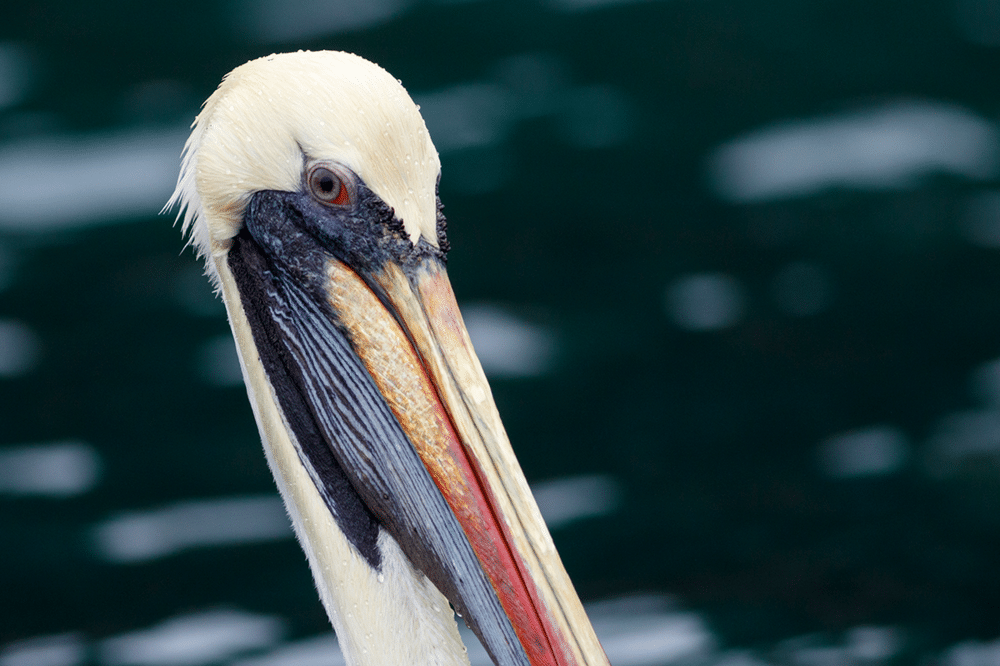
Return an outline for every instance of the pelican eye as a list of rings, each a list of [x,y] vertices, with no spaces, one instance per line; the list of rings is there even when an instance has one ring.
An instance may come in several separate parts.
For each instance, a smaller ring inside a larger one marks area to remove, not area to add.
[[[351,202],[350,190],[344,177],[328,167],[322,166],[315,166],[309,172],[307,182],[311,193],[316,199],[325,204],[346,205]]]

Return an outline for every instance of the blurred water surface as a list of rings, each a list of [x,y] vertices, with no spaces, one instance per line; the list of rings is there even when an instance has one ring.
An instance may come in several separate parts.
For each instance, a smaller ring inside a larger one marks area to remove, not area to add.
[[[400,78],[420,105],[443,159],[442,191],[453,246],[448,268],[516,451],[614,664],[1000,664],[1000,69],[1000,1],[762,0],[248,0],[160,3],[38,1],[0,9],[0,659],[0,666],[308,666],[341,662],[264,462],[221,307],[162,206],[172,189],[187,128],[223,74],[251,57],[298,48],[351,50],[379,63]]]

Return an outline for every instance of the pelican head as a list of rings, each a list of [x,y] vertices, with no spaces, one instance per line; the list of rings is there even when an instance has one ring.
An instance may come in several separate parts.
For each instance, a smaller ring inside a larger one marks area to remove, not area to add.
[[[498,665],[595,665],[607,662],[551,540],[512,451],[447,278],[445,225],[437,195],[441,164],[419,111],[399,82],[381,68],[355,55],[331,52],[302,52],[262,57],[232,71],[206,103],[186,144],[179,183],[170,203],[181,206],[184,228],[226,305],[250,399],[271,468],[349,664],[468,664],[451,607],[462,615]]]

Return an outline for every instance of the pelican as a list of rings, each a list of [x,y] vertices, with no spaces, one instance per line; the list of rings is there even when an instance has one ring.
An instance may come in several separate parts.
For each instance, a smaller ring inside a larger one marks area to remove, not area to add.
[[[486,379],[466,331],[446,273],[446,227],[437,193],[441,164],[419,111],[399,81],[362,57],[340,52],[300,52],[263,57],[232,70],[204,105],[185,147],[177,188],[167,206],[177,205],[186,235],[205,261],[207,273],[225,302],[249,396],[269,464],[348,664],[365,665],[469,664],[453,615],[461,614],[498,666],[597,666],[608,662],[558,555],[508,441]]]

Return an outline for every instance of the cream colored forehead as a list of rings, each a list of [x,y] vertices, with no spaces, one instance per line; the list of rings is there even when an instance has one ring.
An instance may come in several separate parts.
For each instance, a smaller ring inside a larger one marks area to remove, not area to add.
[[[306,160],[335,161],[353,170],[369,188],[393,208],[414,243],[421,235],[436,246],[436,182],[441,166],[420,113],[400,83],[380,67],[352,54],[328,52],[303,52],[265,57],[248,63],[232,71],[206,103],[189,142],[187,169],[195,169],[193,180],[182,173],[176,196],[186,204],[195,242],[217,256],[240,229],[243,211],[251,193],[262,190],[299,190]],[[191,210],[198,202],[182,189],[196,185],[201,211]]]

